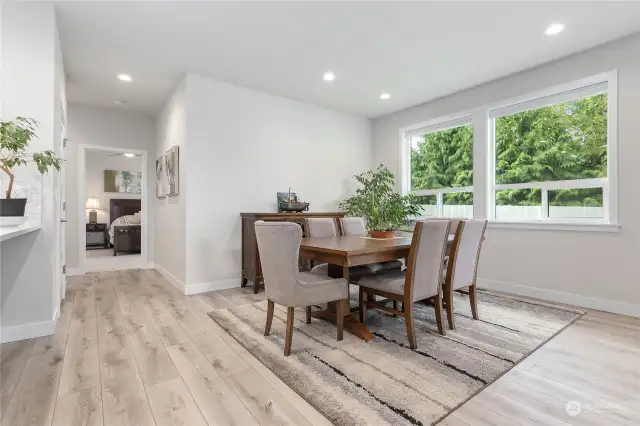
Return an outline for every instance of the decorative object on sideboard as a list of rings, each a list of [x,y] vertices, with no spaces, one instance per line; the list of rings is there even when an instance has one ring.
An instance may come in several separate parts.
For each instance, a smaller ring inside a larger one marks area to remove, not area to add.
[[[142,182],[142,173],[140,172],[119,171],[109,170],[104,170],[104,192],[115,193],[120,193],[141,194]]]
[[[86,209],[91,209],[89,213],[89,223],[93,224],[97,223],[97,210],[95,209],[100,209],[100,205],[98,199],[95,197],[89,197],[86,203]]]
[[[374,238],[393,238],[397,229],[409,225],[409,221],[421,213],[422,208],[419,204],[417,196],[410,194],[403,196],[394,191],[395,178],[392,172],[385,166],[380,164],[377,168],[354,176],[362,187],[356,190],[355,195],[342,201],[338,206],[348,216],[365,217],[370,236]]]
[[[17,117],[14,121],[0,121],[0,169],[8,176],[9,180],[4,199],[0,199],[0,217],[6,218],[10,217],[17,218],[24,217],[27,198],[12,198],[14,179],[14,168],[32,163],[36,165],[38,171],[43,174],[52,168],[60,171],[61,161],[51,150],[45,150],[35,153],[31,153],[26,151],[30,141],[38,136],[35,132],[38,125],[37,120],[21,117]],[[0,220],[0,225],[4,225],[14,221],[10,219]]]
[[[156,160],[156,198],[166,198],[166,184],[167,176],[166,178],[165,160],[165,156],[163,155]]]
[[[301,212],[309,210],[309,203],[298,200],[297,196],[293,191],[292,193],[290,187],[288,192],[277,192],[277,207],[279,213],[284,212]]]
[[[179,146],[173,146],[166,152],[165,157],[167,181],[167,195],[179,195]]]

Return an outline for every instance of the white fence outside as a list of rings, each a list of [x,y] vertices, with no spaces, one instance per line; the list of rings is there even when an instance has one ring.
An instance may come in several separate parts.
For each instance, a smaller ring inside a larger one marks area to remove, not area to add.
[[[496,206],[496,219],[501,220],[519,221],[542,220],[542,206]],[[553,206],[549,206],[549,217],[554,219],[563,218],[603,218],[603,207],[589,207],[573,206],[569,207]],[[473,206],[469,205],[442,205],[442,217],[469,218],[473,218]],[[423,211],[422,216],[427,217],[438,216],[438,207],[435,205],[423,205]]]

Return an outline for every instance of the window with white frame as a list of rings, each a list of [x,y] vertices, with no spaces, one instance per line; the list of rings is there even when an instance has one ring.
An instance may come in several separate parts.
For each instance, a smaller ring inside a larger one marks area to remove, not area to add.
[[[407,178],[409,185],[409,192],[416,194],[422,202],[423,211],[422,216],[427,217],[473,217],[473,129],[470,115],[426,126],[406,133],[406,138],[410,146],[410,154]]]
[[[497,221],[608,222],[608,133],[609,125],[607,80],[492,110],[489,114],[491,168],[492,184],[489,189],[490,205],[489,218]]]
[[[617,95],[616,72],[612,71],[497,104],[481,106],[457,116],[439,119],[402,130],[403,156],[401,167],[403,192],[419,196],[423,206],[423,217],[459,217],[488,219],[497,226],[515,226],[523,223],[525,227],[551,226],[560,229],[609,230],[617,229]]]

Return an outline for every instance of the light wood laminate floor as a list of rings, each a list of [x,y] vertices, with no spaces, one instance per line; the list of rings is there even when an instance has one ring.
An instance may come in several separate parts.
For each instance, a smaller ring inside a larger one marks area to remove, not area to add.
[[[279,425],[330,425],[324,417],[284,384],[205,314],[210,310],[262,300],[264,292],[254,296],[251,289],[234,289],[186,297],[152,269],[99,273],[69,278],[69,288],[55,335],[1,345],[0,406],[3,426],[42,425],[68,426]],[[441,425],[640,425],[640,319],[591,311],[442,421]],[[567,414],[567,403],[580,411],[574,416]]]

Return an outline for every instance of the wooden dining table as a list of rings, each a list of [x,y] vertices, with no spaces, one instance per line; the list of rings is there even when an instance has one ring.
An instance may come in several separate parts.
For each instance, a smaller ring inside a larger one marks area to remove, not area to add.
[[[389,260],[404,259],[408,257],[411,244],[411,233],[400,233],[399,238],[389,239],[376,239],[354,236],[346,236],[307,238],[302,239],[300,249],[300,257],[320,262],[325,262],[329,264],[329,276],[333,278],[345,278],[349,286],[349,267],[370,264]],[[344,329],[366,341],[372,340],[373,336],[367,327],[356,319],[348,309],[339,313],[336,302],[330,302],[326,309],[312,312],[312,316],[336,323],[338,314],[344,316]]]

